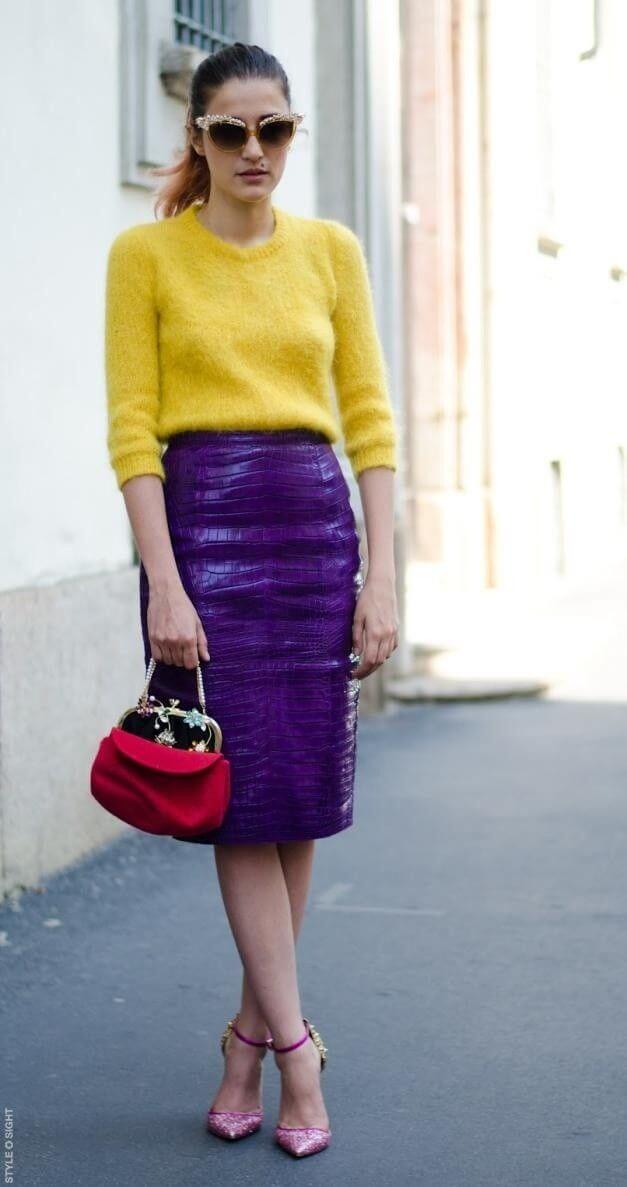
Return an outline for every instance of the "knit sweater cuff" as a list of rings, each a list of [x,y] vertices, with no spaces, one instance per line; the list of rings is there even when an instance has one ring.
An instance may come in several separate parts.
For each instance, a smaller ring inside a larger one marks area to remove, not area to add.
[[[165,471],[160,459],[152,452],[127,455],[112,463],[116,475],[118,488],[121,489],[124,483],[133,477],[144,474],[155,474],[165,482]]]
[[[376,444],[359,449],[350,460],[354,475],[358,477],[363,470],[373,467],[382,466],[396,471],[397,465],[396,444]]]

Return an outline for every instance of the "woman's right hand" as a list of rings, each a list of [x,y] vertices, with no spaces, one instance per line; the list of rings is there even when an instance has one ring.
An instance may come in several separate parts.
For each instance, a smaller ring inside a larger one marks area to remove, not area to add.
[[[199,615],[181,582],[155,588],[150,587],[147,611],[147,627],[153,658],[159,661],[191,669],[196,667],[200,659],[209,660],[210,656],[207,640]]]

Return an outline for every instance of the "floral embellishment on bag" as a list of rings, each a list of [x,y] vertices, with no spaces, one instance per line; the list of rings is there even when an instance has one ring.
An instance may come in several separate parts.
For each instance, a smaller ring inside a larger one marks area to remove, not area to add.
[[[145,717],[152,715],[154,711],[154,703],[155,699],[152,694],[148,699],[141,695],[137,703],[136,710],[140,716]],[[153,701],[153,704],[148,703]]]
[[[155,741],[162,744],[172,747],[176,744],[176,737],[170,729],[166,729],[156,736]]]
[[[217,721],[206,712],[206,701],[201,666],[197,665],[196,678],[200,708],[194,706],[190,708],[181,707],[180,698],[170,698],[167,705],[153,694],[149,694],[149,686],[156,664],[155,660],[151,659],[146,672],[146,683],[135,705],[120,716],[117,722],[117,726],[139,736],[172,748],[192,750],[202,753],[220,752],[222,745],[222,731]],[[150,739],[151,725],[140,719],[153,718],[155,734]],[[189,733],[197,730],[204,734],[202,738],[190,738]]]
[[[169,719],[173,709],[174,711],[179,704],[179,700],[175,698],[170,698],[169,707],[166,707],[160,704],[160,708],[156,710],[155,730],[161,725],[169,725]]]
[[[186,724],[191,727],[198,728],[205,732],[207,727],[202,713],[196,708],[192,708],[186,712],[183,719]]]

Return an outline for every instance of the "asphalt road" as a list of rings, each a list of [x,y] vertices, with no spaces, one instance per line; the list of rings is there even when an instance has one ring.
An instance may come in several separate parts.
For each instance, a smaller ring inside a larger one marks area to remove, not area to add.
[[[14,1183],[23,1187],[90,1187],[230,1184],[421,1185],[435,1187],[624,1187],[627,1182],[627,959],[626,946],[627,836],[627,710],[623,704],[520,700],[478,704],[406,706],[360,724],[355,823],[347,832],[318,842],[311,899],[298,946],[302,1003],[330,1050],[323,1081],[333,1134],[328,1150],[297,1162],[271,1142],[280,1083],[271,1057],[264,1070],[266,1120],[259,1134],[230,1145],[204,1132],[204,1111],[221,1073],[219,1034],[237,1006],[239,963],[222,908],[211,850],[133,833],[0,909],[0,948],[4,1107],[13,1110]]]

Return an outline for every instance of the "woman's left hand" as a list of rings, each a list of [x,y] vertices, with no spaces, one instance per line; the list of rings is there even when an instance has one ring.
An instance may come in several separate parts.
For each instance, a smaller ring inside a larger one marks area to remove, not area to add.
[[[398,646],[398,634],[400,627],[396,597],[395,580],[393,575],[368,574],[357,601],[353,621],[353,652],[360,655],[360,662],[351,674],[353,678],[362,679],[380,667]]]

